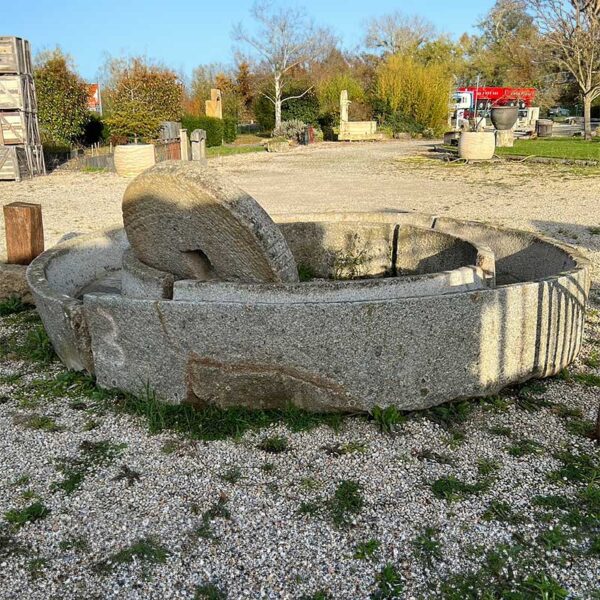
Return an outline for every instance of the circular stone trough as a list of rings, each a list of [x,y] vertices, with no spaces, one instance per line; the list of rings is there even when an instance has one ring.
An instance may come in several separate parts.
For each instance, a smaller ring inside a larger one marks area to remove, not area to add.
[[[77,237],[43,253],[28,268],[28,278],[39,312],[58,355],[69,368],[93,371],[100,386],[137,392],[148,383],[162,399],[173,403],[190,402],[200,406],[271,408],[291,404],[313,411],[369,411],[375,406],[394,405],[401,409],[424,409],[453,399],[493,394],[505,386],[532,378],[556,374],[574,359],[580,348],[589,283],[589,264],[575,249],[533,234],[484,224],[411,213],[376,213],[279,215],[263,222],[276,229],[298,267],[302,281],[259,282],[219,277],[218,268],[210,280],[184,279],[140,261],[123,228]],[[212,266],[216,265],[200,240],[197,248]],[[233,239],[227,251],[236,251]]]

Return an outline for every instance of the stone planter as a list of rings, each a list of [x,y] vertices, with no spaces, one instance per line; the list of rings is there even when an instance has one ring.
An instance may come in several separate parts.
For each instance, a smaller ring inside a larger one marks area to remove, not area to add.
[[[458,146],[459,158],[467,160],[488,160],[492,159],[495,151],[495,137],[494,132],[462,132],[459,141]]]
[[[116,145],[114,153],[114,160],[115,170],[118,175],[126,177],[134,177],[155,164],[155,153],[153,144],[130,144],[128,145]]]
[[[518,118],[518,106],[498,106],[492,108],[490,117],[494,127],[498,130],[510,130],[515,124]]]

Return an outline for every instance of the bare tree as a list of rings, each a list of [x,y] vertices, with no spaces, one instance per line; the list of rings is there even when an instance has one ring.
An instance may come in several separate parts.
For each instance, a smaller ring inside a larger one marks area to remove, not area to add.
[[[544,37],[553,59],[559,69],[568,73],[577,82],[583,97],[585,138],[590,139],[592,134],[591,127],[591,106],[595,98],[600,97],[600,0],[526,0],[529,9],[535,16],[541,33]]]
[[[302,94],[284,97],[285,85],[294,70],[305,68],[325,54],[334,44],[333,37],[329,31],[317,28],[312,19],[308,18],[304,10],[292,7],[276,8],[268,1],[254,3],[251,14],[258,25],[258,31],[254,34],[247,33],[240,22],[234,29],[233,35],[235,40],[249,46],[262,66],[269,74],[273,84],[273,94],[260,92],[273,103],[275,111],[275,127],[278,128],[281,124],[282,103],[306,95],[313,87],[308,87]]]
[[[400,12],[395,12],[369,21],[365,41],[366,47],[386,53],[395,54],[395,53],[412,54],[425,44],[433,39],[436,34],[435,26],[424,18],[417,16],[408,16]]]

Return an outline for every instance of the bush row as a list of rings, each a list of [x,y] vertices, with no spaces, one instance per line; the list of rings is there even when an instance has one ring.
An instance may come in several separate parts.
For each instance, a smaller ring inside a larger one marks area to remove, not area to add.
[[[185,115],[182,120],[182,127],[187,130],[189,135],[196,129],[202,129],[206,131],[206,143],[207,147],[221,146],[223,142],[228,143],[235,141],[237,133],[237,123],[235,119],[227,118],[221,120],[213,117]]]

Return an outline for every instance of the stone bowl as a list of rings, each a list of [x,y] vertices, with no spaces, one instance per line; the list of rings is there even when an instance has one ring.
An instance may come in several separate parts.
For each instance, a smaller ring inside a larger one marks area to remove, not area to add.
[[[518,106],[497,106],[492,108],[490,116],[492,123],[497,130],[510,130],[516,124],[518,117]]]

